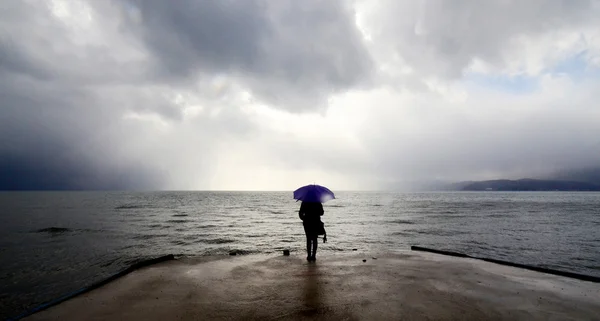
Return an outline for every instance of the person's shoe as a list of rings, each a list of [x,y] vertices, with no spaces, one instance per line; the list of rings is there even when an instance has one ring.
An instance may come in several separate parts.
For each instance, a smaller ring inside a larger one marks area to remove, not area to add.
[[[309,263],[312,259],[312,257],[311,256],[307,256],[307,261],[309,261]]]

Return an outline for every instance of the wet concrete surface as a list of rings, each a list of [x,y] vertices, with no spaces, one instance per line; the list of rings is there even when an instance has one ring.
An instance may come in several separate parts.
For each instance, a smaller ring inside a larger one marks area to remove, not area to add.
[[[351,254],[323,255],[314,263],[307,262],[303,256],[236,256],[223,258],[185,259],[162,263],[136,271],[102,287],[31,316],[26,320],[600,320],[600,284],[524,270],[471,259],[448,257],[436,254],[412,252],[376,255],[353,252]]]

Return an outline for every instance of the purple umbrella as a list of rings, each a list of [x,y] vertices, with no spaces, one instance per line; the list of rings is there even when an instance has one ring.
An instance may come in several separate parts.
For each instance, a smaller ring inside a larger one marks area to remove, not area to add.
[[[333,192],[327,188],[319,185],[311,184],[312,185],[307,185],[299,188],[293,192],[294,199],[307,202],[318,202],[323,203],[327,201],[336,198]]]

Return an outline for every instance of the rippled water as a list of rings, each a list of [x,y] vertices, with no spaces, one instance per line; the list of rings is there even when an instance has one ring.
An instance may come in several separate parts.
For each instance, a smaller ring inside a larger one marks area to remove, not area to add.
[[[291,192],[155,192],[137,193],[115,192],[9,192],[0,194],[0,309],[0,316],[14,315],[33,306],[103,278],[139,260],[172,253],[178,255],[227,255],[231,250],[242,254],[261,253],[278,253],[284,248],[303,255],[304,239],[302,226],[297,215],[299,204],[291,200]],[[325,221],[329,243],[319,245],[321,261],[332,251],[350,251],[355,248],[367,252],[406,250],[413,244],[600,276],[600,193],[417,193],[411,194],[346,192],[335,194],[339,198],[325,204]]]

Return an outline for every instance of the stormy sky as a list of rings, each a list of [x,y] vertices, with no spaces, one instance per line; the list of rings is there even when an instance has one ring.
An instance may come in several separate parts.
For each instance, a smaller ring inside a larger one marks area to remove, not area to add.
[[[600,164],[600,2],[580,0],[403,1],[231,0],[131,0],[83,1],[4,0],[0,8],[0,189],[289,190],[314,181],[336,190],[408,188],[421,181],[535,177],[566,168],[583,168]]]

